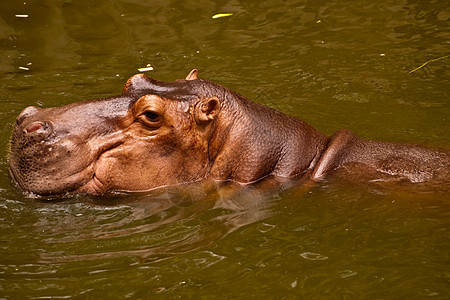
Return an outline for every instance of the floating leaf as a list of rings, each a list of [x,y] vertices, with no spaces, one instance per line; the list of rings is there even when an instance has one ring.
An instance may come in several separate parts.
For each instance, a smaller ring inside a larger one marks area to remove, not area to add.
[[[215,19],[224,17],[228,17],[234,15],[231,13],[218,13],[220,14],[216,14],[212,16],[212,19]]]

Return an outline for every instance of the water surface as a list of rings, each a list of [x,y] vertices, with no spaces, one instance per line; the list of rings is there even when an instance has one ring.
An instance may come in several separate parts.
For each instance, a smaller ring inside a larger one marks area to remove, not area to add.
[[[12,299],[75,298],[131,298],[280,299],[409,299],[420,298],[447,299],[450,290],[449,251],[449,193],[437,190],[422,191],[359,186],[347,183],[325,182],[302,194],[289,191],[266,193],[252,187],[236,192],[233,186],[218,191],[188,185],[146,194],[100,197],[78,196],[50,201],[29,198],[11,185],[6,158],[11,127],[21,110],[30,105],[45,107],[63,105],[76,101],[119,94],[126,80],[142,67],[153,66],[146,74],[161,80],[184,78],[193,67],[199,69],[200,77],[212,80],[239,92],[252,100],[304,119],[329,136],[341,128],[353,129],[360,137],[399,142],[408,142],[450,149],[449,58],[437,60],[414,72],[409,72],[427,61],[450,55],[449,10],[446,1],[364,1],[210,1],[66,0],[26,1],[4,0],[0,12],[0,242],[0,298]],[[233,13],[229,17],[211,19],[216,13]]]

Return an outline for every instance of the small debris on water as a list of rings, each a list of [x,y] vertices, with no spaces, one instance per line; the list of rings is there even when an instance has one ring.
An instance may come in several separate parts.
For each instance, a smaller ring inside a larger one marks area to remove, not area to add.
[[[274,227],[275,229],[275,225],[265,223],[261,223],[263,224],[258,225],[258,232],[259,230],[262,234],[263,233],[267,232],[273,229]]]
[[[138,71],[140,72],[144,72],[153,70],[153,67],[146,67],[144,68],[139,68]]]
[[[418,67],[408,72],[408,73],[412,73],[422,68],[428,64],[429,63],[434,62],[450,57],[450,55],[445,55],[447,56],[444,56],[434,59],[427,61]]]
[[[20,71],[21,70],[29,71],[29,68],[25,67],[19,67]]]
[[[228,17],[234,15],[231,13],[218,13],[220,14],[216,14],[212,16],[212,19],[222,18],[224,17]]]
[[[291,283],[291,287],[293,288],[297,287],[297,283],[298,285],[297,280],[296,280]]]
[[[147,64],[147,66],[142,68],[138,68],[138,71],[140,72],[151,71],[155,69],[150,65],[152,64]]]
[[[16,15],[15,16],[15,17],[20,18],[27,18],[30,16],[26,14],[18,14]]]
[[[316,22],[317,24],[323,22],[321,20],[317,20]]]
[[[354,271],[350,270],[341,270],[343,271],[339,271],[338,273],[341,278],[346,278],[357,275],[358,273]]]
[[[383,57],[387,55],[383,53],[382,53],[381,52],[380,57]]]

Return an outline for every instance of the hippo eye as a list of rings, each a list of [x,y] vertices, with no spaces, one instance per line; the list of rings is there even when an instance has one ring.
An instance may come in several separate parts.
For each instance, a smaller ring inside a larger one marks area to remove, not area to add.
[[[150,110],[146,111],[144,111],[139,117],[140,122],[148,127],[157,128],[155,127],[160,127],[162,118],[160,114],[154,111]]]
[[[155,112],[151,111],[147,111],[142,114],[146,117],[147,120],[151,122],[155,122],[159,121],[160,117],[160,115]]]

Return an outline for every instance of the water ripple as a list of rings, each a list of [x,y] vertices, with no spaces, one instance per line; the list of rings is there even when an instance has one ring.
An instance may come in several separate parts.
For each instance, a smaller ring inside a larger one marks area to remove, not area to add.
[[[300,254],[301,257],[307,260],[316,261],[327,260],[328,258],[327,256],[317,253],[309,252],[305,252]]]

